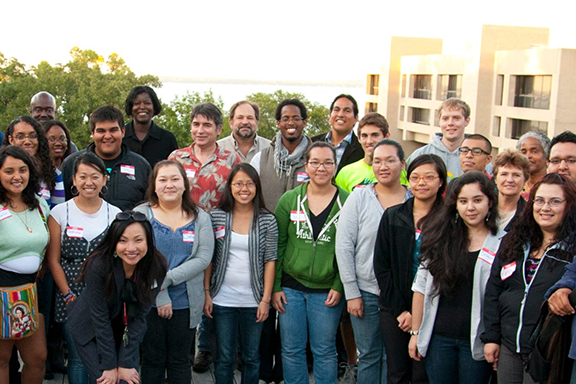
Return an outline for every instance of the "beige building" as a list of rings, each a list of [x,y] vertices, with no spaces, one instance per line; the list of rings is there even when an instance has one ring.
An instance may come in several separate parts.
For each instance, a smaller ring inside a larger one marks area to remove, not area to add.
[[[566,130],[576,131],[576,49],[547,49],[549,31],[545,28],[498,26],[487,25],[461,55],[442,55],[442,39],[395,37],[391,38],[389,62],[383,65],[379,74],[367,75],[365,112],[376,111],[386,116],[391,126],[391,137],[402,142],[408,154],[419,146],[429,143],[434,133],[439,132],[437,110],[442,101],[450,97],[457,97],[466,101],[472,109],[471,121],[465,133],[481,133],[490,139],[496,151],[515,146],[516,139],[529,130],[539,130],[551,137]]]

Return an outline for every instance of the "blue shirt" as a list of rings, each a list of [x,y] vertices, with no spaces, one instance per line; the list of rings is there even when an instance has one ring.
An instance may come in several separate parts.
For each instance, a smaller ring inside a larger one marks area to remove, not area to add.
[[[336,153],[336,160],[337,164],[339,164],[342,157],[348,144],[350,144],[352,140],[353,131],[350,131],[349,133],[338,145],[334,146]],[[332,132],[333,131],[329,131],[326,136],[325,138],[326,142],[332,144],[331,140]]]

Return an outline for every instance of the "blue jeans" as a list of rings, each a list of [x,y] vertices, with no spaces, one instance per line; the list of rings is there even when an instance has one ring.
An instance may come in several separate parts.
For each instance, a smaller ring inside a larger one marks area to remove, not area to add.
[[[214,350],[213,346],[214,332],[214,327],[213,320],[209,318],[203,314],[200,323],[198,327],[198,351],[205,351],[209,352],[213,354]]]
[[[71,335],[68,331],[66,323],[62,323],[63,330],[67,345],[68,353],[67,373],[68,379],[69,384],[88,384],[88,377],[81,359],[76,348],[76,345]]]
[[[344,304],[343,299],[334,307],[325,306],[328,293],[309,293],[283,287],[287,302],[284,306],[286,312],[279,315],[281,335],[283,372],[286,384],[308,384],[309,380],[306,359],[306,346],[309,332],[310,344],[314,359],[314,378],[316,384],[333,384],[337,382],[337,357],[335,341],[341,312]]]
[[[386,355],[380,329],[380,323],[378,304],[378,296],[361,290],[361,297],[363,301],[364,309],[364,316],[360,318],[350,315],[355,341],[359,352],[357,376],[357,382],[364,384],[385,384],[387,381],[387,374]]]
[[[217,351],[215,365],[215,376],[217,384],[234,384],[234,372],[236,368],[236,362],[238,339],[239,337],[240,342],[242,361],[241,383],[246,384],[258,384],[259,380],[260,362],[259,348],[261,335],[263,326],[263,322],[256,322],[257,307],[246,308],[228,307],[213,305],[213,320],[215,328]]]
[[[488,384],[491,378],[492,366],[484,360],[478,362],[472,358],[471,345],[469,340],[462,340],[433,334],[427,352],[425,359],[425,364],[430,384]]]

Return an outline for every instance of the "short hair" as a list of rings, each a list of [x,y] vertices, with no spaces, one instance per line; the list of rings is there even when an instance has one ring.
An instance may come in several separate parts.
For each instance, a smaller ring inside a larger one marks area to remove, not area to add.
[[[520,137],[517,143],[516,148],[519,150],[521,150],[522,143],[529,138],[533,138],[539,141],[541,147],[547,159],[548,158],[550,150],[551,143],[549,137],[544,134],[538,131],[529,131]]]
[[[548,154],[548,160],[552,147],[558,143],[572,143],[576,144],[576,134],[570,131],[565,131],[552,138],[550,145],[550,151]]]
[[[255,194],[252,202],[254,210],[253,215],[253,225],[257,223],[259,214],[268,211],[265,206],[263,195],[263,191],[260,178],[258,173],[254,167],[248,163],[239,163],[233,167],[229,174],[219,203],[217,207],[226,212],[232,212],[235,205],[235,200],[232,193],[231,184],[237,173],[241,171],[245,173],[255,184]]]
[[[147,86],[135,86],[130,92],[125,101],[125,111],[127,116],[132,116],[132,111],[136,97],[141,94],[144,93],[148,94],[152,102],[154,111],[154,116],[160,114],[162,107],[157,95],[151,87]]]
[[[493,171],[495,178],[497,175],[500,167],[507,166],[507,165],[515,167],[521,169],[526,181],[528,180],[530,175],[530,168],[528,158],[524,155],[518,150],[511,149],[507,149],[502,152],[498,154],[494,162]]]
[[[395,147],[397,151],[397,155],[401,162],[405,161],[405,153],[403,149],[403,148],[399,142],[393,139],[387,138],[384,139],[380,141],[374,146],[373,153],[375,153],[376,149],[381,146],[383,145],[387,145]]]
[[[254,102],[246,100],[245,100],[234,103],[230,109],[229,114],[229,120],[233,120],[235,114],[235,110],[241,105],[242,105],[246,104],[251,106],[254,110],[254,114],[257,121],[261,120],[260,119],[260,112],[258,104]]]
[[[146,192],[146,199],[150,204],[152,206],[159,206],[159,200],[155,188],[156,181],[160,169],[169,166],[176,166],[183,179],[184,185],[184,189],[182,197],[182,210],[191,216],[192,214],[196,218],[198,214],[198,209],[190,194],[190,183],[183,166],[180,162],[169,160],[162,160],[155,164],[150,175],[148,185]]]
[[[98,108],[90,114],[89,123],[91,133],[94,132],[97,123],[106,121],[117,122],[123,131],[125,125],[123,115],[121,111],[117,108],[111,105],[106,105]]]
[[[330,111],[331,113],[337,100],[341,98],[345,98],[351,101],[353,105],[353,109],[354,115],[357,119],[359,112],[359,110],[357,101],[351,95],[347,94],[339,94],[333,101],[330,106]]]
[[[334,162],[337,159],[336,152],[335,148],[329,143],[325,141],[318,141],[313,143],[312,143],[304,153],[303,157],[304,161],[304,162],[308,162],[310,158],[311,151],[316,148],[327,148],[331,149],[333,156]]]
[[[461,109],[465,119],[469,118],[471,113],[470,106],[464,101],[460,99],[456,98],[450,98],[441,103],[438,112],[438,116],[442,116],[442,111],[446,109],[447,110]]]
[[[28,209],[33,209],[39,207],[39,203],[36,194],[39,189],[40,178],[34,160],[25,150],[20,147],[9,145],[5,145],[0,148],[0,168],[3,167],[8,156],[23,161],[29,170],[29,176],[28,183],[22,193],[22,198]],[[0,182],[0,203],[7,204],[11,202],[11,200],[2,184]]]
[[[48,120],[44,122],[43,121],[42,126],[43,127],[46,137],[51,127],[57,126],[61,128],[65,133],[66,136],[67,148],[64,154],[63,155],[63,159],[64,159],[72,153],[71,135],[69,130],[66,125],[62,121],[56,120]]]
[[[488,146],[488,152],[491,153],[492,151],[492,145],[488,138],[487,138],[483,135],[476,133],[474,134],[472,134],[465,137],[464,140],[470,139],[477,140],[483,140]]]
[[[50,93],[46,91],[41,91],[32,96],[32,97],[30,101],[30,109],[32,109],[32,106],[35,101],[39,98],[43,96],[46,96],[52,100],[54,104],[55,109],[56,107],[56,100],[54,96]]]
[[[294,98],[292,99],[286,99],[280,102],[277,107],[275,111],[275,117],[276,121],[280,121],[281,119],[282,114],[282,110],[285,106],[292,105],[293,105],[299,108],[302,119],[306,120],[308,119],[308,115],[306,106],[299,100]]]
[[[214,104],[210,102],[204,102],[198,104],[192,109],[191,116],[191,123],[197,115],[201,115],[208,119],[213,120],[217,128],[223,126],[223,117],[222,113],[218,107]]]
[[[385,137],[389,134],[389,125],[385,117],[377,112],[372,112],[365,115],[360,121],[358,127],[358,135],[360,135],[362,128],[366,125],[373,125],[379,128]]]

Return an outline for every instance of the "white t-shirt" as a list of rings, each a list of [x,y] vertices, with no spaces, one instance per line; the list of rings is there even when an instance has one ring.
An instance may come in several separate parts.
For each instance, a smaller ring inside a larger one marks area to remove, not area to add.
[[[58,205],[53,208],[50,215],[60,225],[62,238],[66,230],[75,231],[68,233],[83,237],[88,241],[92,240],[103,232],[115,218],[116,214],[122,211],[118,208],[110,204],[103,200],[100,208],[95,214],[88,214],[80,210],[75,203],[75,198],[64,203]],[[67,206],[68,208],[68,220],[67,217]],[[106,214],[108,210],[108,217]]]

